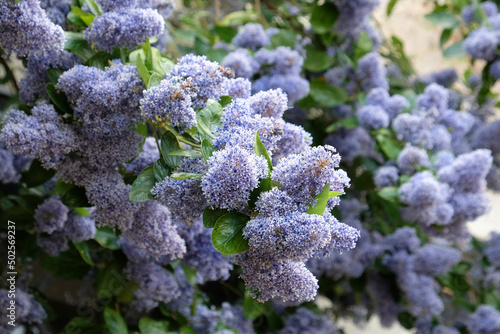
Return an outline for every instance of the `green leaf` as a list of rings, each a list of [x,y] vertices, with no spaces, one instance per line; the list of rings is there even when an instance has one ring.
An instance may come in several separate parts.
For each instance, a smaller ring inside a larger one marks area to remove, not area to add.
[[[62,333],[63,334],[73,334],[77,333],[94,334],[101,334],[103,330],[99,325],[95,323],[88,317],[75,317],[68,323],[66,325]]]
[[[339,10],[333,3],[327,2],[320,6],[316,5],[313,9],[310,21],[311,25],[313,29],[316,33],[321,34],[328,32],[333,26],[337,20],[339,16]]]
[[[220,26],[241,26],[249,22],[255,22],[258,20],[258,16],[255,12],[245,11],[235,11],[226,15],[219,23]]]
[[[244,300],[243,305],[243,314],[245,318],[253,321],[254,320],[260,316],[265,310],[265,304],[259,302],[254,298],[252,297],[248,291],[249,290],[245,290]]]
[[[223,41],[227,43],[231,43],[232,39],[236,36],[237,32],[235,28],[225,26],[215,25],[214,30],[215,34]]]
[[[321,51],[313,49],[308,49],[306,54],[306,58],[303,65],[303,68],[314,72],[318,72],[323,71],[331,67],[334,63],[334,59],[324,51]]]
[[[230,96],[224,95],[219,98],[219,103],[223,108],[234,101],[234,98]]]
[[[148,128],[146,123],[144,122],[136,122],[136,127],[135,132],[136,132],[144,137],[147,137],[148,135]]]
[[[398,319],[398,320],[403,327],[410,330],[414,328],[416,320],[416,317],[412,315],[408,312],[404,311],[405,312],[402,312],[397,315]]]
[[[463,40],[462,42],[458,42],[453,44],[443,51],[443,56],[447,58],[458,58],[467,56],[467,54],[463,45]]]
[[[145,67],[149,70],[152,70],[153,59],[153,55],[151,46],[149,42],[149,39],[146,39],[146,43],[143,45],[143,49],[146,55],[144,62]]]
[[[161,153],[163,160],[172,170],[176,169],[180,164],[183,158],[179,156],[170,156],[169,154],[172,152],[177,151],[182,149],[179,143],[175,134],[170,131],[166,131],[162,136],[160,145]]]
[[[312,214],[323,215],[325,211],[329,197],[330,193],[330,183],[327,183],[323,188],[321,192],[321,193],[314,197],[316,204],[310,208],[307,212],[307,213]]]
[[[63,195],[61,199],[62,203],[67,206],[70,207],[90,207],[92,206],[88,201],[86,194],[85,188],[75,186],[70,190]]]
[[[181,264],[183,271],[185,275],[186,279],[190,285],[194,286],[197,284],[197,280],[196,276],[197,272],[195,268],[190,267],[184,264]]]
[[[201,181],[204,175],[203,174],[191,173],[181,172],[171,173],[170,177],[177,180],[193,179],[196,180]]]
[[[203,139],[201,146],[201,150],[203,157],[205,160],[207,162],[216,150],[213,146],[207,139]]]
[[[198,332],[192,328],[188,326],[182,326],[179,333],[182,334],[198,334]]]
[[[65,34],[66,39],[64,49],[72,52],[84,62],[86,62],[90,57],[96,53],[95,51],[91,49],[88,43],[84,38],[83,33],[71,32],[66,31]]]
[[[55,188],[54,189],[54,195],[60,195],[65,193],[75,187],[75,185],[68,183],[63,182],[61,179],[59,179],[56,184]]]
[[[443,30],[440,37],[440,46],[441,48],[447,43],[451,36],[453,31],[452,29],[443,29]]]
[[[120,314],[114,310],[108,307],[106,307],[103,314],[104,320],[106,324],[107,329],[113,334],[128,334],[128,331],[127,326],[124,320]]]
[[[96,265],[92,259],[88,245],[85,241],[82,242],[73,242],[74,245],[80,254],[83,260],[88,264],[92,266]]]
[[[91,56],[85,63],[85,65],[98,68],[102,70],[105,70],[105,68],[110,66],[110,61],[111,61],[115,58],[113,55],[106,52],[97,52],[97,53]]]
[[[200,140],[206,139],[210,142],[215,138],[214,134],[213,134],[220,125],[223,109],[221,105],[217,101],[209,99],[207,103],[206,107],[199,111],[196,116],[197,120],[198,135]]]
[[[171,171],[164,161],[160,158],[153,165],[153,172],[156,180],[159,182],[163,181],[163,180],[171,175]]]
[[[60,253],[56,256],[43,255],[40,262],[41,266],[47,271],[56,277],[63,279],[72,279],[81,278],[86,275],[91,267],[83,260],[80,254],[72,244],[70,244],[70,249],[66,251]]]
[[[52,82],[56,84],[57,83],[59,78],[66,70],[62,68],[56,68],[52,67],[47,70],[47,74]]]
[[[201,151],[182,149],[180,150],[173,151],[168,154],[170,156],[177,156],[193,158],[203,158],[203,155]]]
[[[141,77],[143,81],[146,85],[148,84],[151,76],[148,69],[146,68],[145,64],[144,64],[140,54],[137,55],[136,66]]]
[[[358,60],[359,59],[365,55],[371,52],[373,48],[373,42],[371,38],[367,33],[366,31],[362,31],[360,34],[358,39],[355,44],[354,49],[355,47],[354,54],[354,60]]]
[[[234,212],[230,212],[220,217],[215,224],[212,234],[212,242],[215,249],[225,255],[241,253],[249,249],[248,242],[243,236],[243,229],[250,218],[242,213]]]
[[[118,241],[119,237],[115,235],[115,234],[111,228],[107,227],[104,227],[97,229],[94,239],[95,240],[103,247],[112,250],[116,250],[120,248],[119,244],[118,246]]]
[[[389,16],[391,15],[393,10],[395,6],[398,1],[399,0],[390,0],[387,6],[386,15]]]
[[[457,18],[453,14],[445,12],[434,12],[436,13],[431,13],[424,16],[427,20],[436,25],[443,28],[447,29],[451,29],[456,28],[460,26],[460,23]]]
[[[399,198],[398,187],[384,187],[377,192],[378,196],[388,201],[395,202],[397,202]]]
[[[167,333],[169,323],[166,321],[158,321],[148,318],[144,318],[139,319],[139,323],[138,326],[141,333],[142,334],[163,334]]]
[[[136,291],[140,288],[139,284],[133,281],[128,281],[121,291],[118,292],[117,297],[117,301],[121,303],[126,303],[126,304],[130,303],[133,299]]]
[[[160,84],[163,79],[163,77],[157,73],[155,72],[154,71],[151,75],[147,84],[147,89],[160,85]]]
[[[222,216],[228,213],[228,211],[224,209],[217,209],[219,208],[213,209],[209,207],[205,207],[202,218],[204,227],[209,228],[213,228],[215,225],[217,220]]]
[[[156,183],[157,182],[153,170],[153,166],[149,166],[142,171],[132,185],[129,195],[129,200],[132,202],[143,202],[154,199],[154,197],[150,192]]]
[[[257,129],[255,139],[256,145],[255,143],[254,151],[257,156],[263,156],[267,160],[268,166],[268,174],[269,180],[271,177],[271,173],[273,168],[272,161],[267,151],[267,150],[261,141],[260,138],[258,130]]]
[[[69,12],[67,15],[67,19],[72,23],[83,28],[87,28],[87,24],[80,18],[72,12]]]
[[[90,26],[92,23],[95,17],[95,15],[88,13],[84,11],[80,8],[76,6],[72,6],[71,9],[71,13],[72,13],[83,21],[86,25],[86,26]]]
[[[357,117],[356,116],[352,116],[352,117],[343,118],[337,122],[330,124],[325,130],[326,133],[330,133],[335,131],[339,129],[340,128],[351,129],[355,128],[359,126],[359,122]]]
[[[329,85],[325,82],[320,79],[314,79],[310,84],[310,95],[316,102],[321,104],[326,107],[334,107],[340,105],[345,102],[348,96],[346,92],[342,89],[337,87],[333,87]]]
[[[108,264],[103,270],[99,271],[97,278],[97,296],[103,299],[107,299],[113,296],[120,294],[127,285],[127,281],[123,275],[123,265],[115,261]]]
[[[270,38],[271,44],[275,49],[279,46],[287,46],[293,49],[295,45],[297,33],[291,30],[287,30],[281,29],[278,33],[274,35]]]
[[[84,1],[87,5],[90,11],[96,16],[100,16],[101,14],[97,5],[94,0],[84,0]]]
[[[41,164],[40,160],[33,160],[28,170],[23,172],[21,179],[21,183],[25,183],[27,187],[35,187],[41,185],[45,183],[52,178],[55,174],[55,170],[49,169],[45,169]]]
[[[401,143],[395,139],[395,136],[390,132],[384,133],[386,132],[378,132],[376,136],[377,143],[383,152],[385,153],[387,157],[394,161],[396,161],[399,154],[403,148]]]
[[[230,52],[224,49],[219,49],[209,48],[205,54],[209,60],[216,62],[221,63],[226,56]]]
[[[64,113],[67,113],[72,114],[72,110],[65,94],[56,90],[55,85],[54,83],[48,83],[46,86],[46,91],[54,105],[60,110]]]

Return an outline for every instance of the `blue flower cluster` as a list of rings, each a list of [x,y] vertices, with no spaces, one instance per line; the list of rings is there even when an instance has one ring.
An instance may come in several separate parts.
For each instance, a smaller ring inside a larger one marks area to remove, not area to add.
[[[196,308],[196,313],[189,317],[191,325],[196,332],[201,334],[218,333],[234,333],[251,334],[255,333],[251,321],[247,319],[243,316],[243,310],[241,306],[234,306],[226,302],[222,302],[221,308],[217,309],[213,306],[209,308],[203,305],[198,305]]]
[[[133,48],[140,44],[144,43],[145,39],[161,35],[164,31],[165,22],[163,16],[156,10],[149,8],[137,8],[134,1],[124,1],[118,2],[102,1],[101,5],[105,13],[95,18],[92,23],[84,32],[84,37],[89,43],[93,44],[99,49],[105,51],[111,51],[115,47],[120,47]]]
[[[65,40],[63,29],[50,21],[45,12],[40,6],[39,0],[28,0],[16,1],[2,0],[0,3],[0,11],[2,15],[0,18],[0,24],[1,38],[0,45],[4,50],[8,54],[15,52],[20,56],[25,56],[29,54],[42,54],[49,51],[62,50]]]
[[[68,239],[74,242],[78,242],[93,239],[97,231],[94,220],[87,216],[81,216],[67,207],[56,197],[51,197],[38,206],[35,212],[35,219],[36,223],[34,228],[37,233],[37,241],[39,245],[44,251],[53,256],[68,249]]]
[[[429,315],[438,315],[444,310],[444,306],[443,302],[439,296],[439,286],[434,277],[447,272],[461,260],[461,252],[448,246],[441,245],[437,245],[430,243],[420,247],[420,241],[416,235],[416,231],[412,228],[405,227],[398,230],[385,238],[384,243],[386,255],[382,259],[383,263],[393,272],[395,273],[398,286],[403,293],[405,299],[408,304],[406,308],[412,315],[419,317]]]
[[[238,48],[232,51],[222,60],[221,65],[229,67],[234,71],[236,76],[249,79],[254,79],[252,88],[254,93],[280,88],[287,96],[290,105],[306,96],[309,91],[309,82],[300,76],[303,63],[303,56],[300,51],[301,46],[297,45],[295,50],[284,46],[280,46],[274,49],[263,48],[271,44],[270,38],[274,30],[270,27],[266,32],[261,25],[256,23],[247,23],[233,39],[232,44]],[[251,49],[251,53],[246,49]]]
[[[15,298],[13,299],[9,297],[10,293],[8,289],[0,289],[0,304],[3,306],[0,311],[0,316],[4,319],[0,324],[0,332],[7,333],[14,327],[8,324],[10,312],[8,308],[12,301],[15,301],[15,324],[25,323],[27,324],[42,323],[43,319],[47,317],[47,315],[44,309],[40,303],[36,301],[34,297],[18,287],[15,291]]]

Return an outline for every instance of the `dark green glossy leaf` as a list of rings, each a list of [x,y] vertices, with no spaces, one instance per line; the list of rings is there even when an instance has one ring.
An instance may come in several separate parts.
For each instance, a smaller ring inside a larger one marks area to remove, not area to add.
[[[86,207],[90,207],[92,206],[88,201],[86,194],[85,188],[81,187],[74,186],[62,196],[61,200],[63,204],[69,207],[75,208]]]
[[[337,87],[333,87],[329,85],[325,82],[320,79],[314,79],[310,84],[310,96],[317,102],[327,107],[332,107],[340,105],[345,102],[348,96],[346,92],[342,89]]]
[[[333,3],[327,2],[320,6],[316,5],[313,9],[310,21],[311,25],[313,29],[316,33],[321,34],[328,32],[332,28],[339,16],[339,10]]]
[[[201,147],[201,151],[204,159],[208,162],[208,161],[213,154],[216,150],[213,146],[207,139],[203,139]]]
[[[85,65],[98,68],[102,70],[105,70],[105,68],[110,66],[110,62],[115,58],[112,54],[104,52],[98,52],[89,58],[85,63]]]
[[[108,307],[107,306],[104,310],[103,316],[107,329],[113,334],[128,334],[128,331],[127,326],[124,320],[120,314],[114,310]]]
[[[206,139],[210,142],[215,138],[214,133],[221,124],[221,117],[223,112],[223,108],[217,101],[213,100],[208,100],[206,107],[201,110],[197,113],[198,135],[200,140]]]
[[[224,95],[219,98],[219,103],[223,108],[234,101],[234,98],[230,96]]]
[[[307,213],[312,214],[323,215],[326,208],[330,193],[330,183],[327,183],[323,188],[321,192],[321,193],[314,197],[315,203],[315,205],[310,208],[307,212]]]
[[[358,39],[355,44],[354,49],[354,60],[357,60],[369,53],[372,52],[373,48],[373,42],[370,36],[364,31],[362,31],[359,35]]]
[[[154,174],[153,166],[149,166],[142,171],[132,185],[129,195],[129,200],[132,202],[142,202],[155,199],[154,198],[150,191],[153,188],[157,181]]]
[[[35,187],[41,185],[45,183],[52,178],[55,174],[55,170],[49,169],[45,169],[41,164],[39,160],[33,160],[28,170],[23,172],[21,179],[21,182],[26,184],[27,187]]]
[[[226,26],[222,26],[216,25],[214,28],[215,34],[223,41],[227,43],[231,43],[232,40],[237,33],[236,29]]]
[[[90,207],[92,206],[88,201],[86,194],[85,188],[81,187],[76,187],[76,186],[70,190],[62,196],[61,200],[63,204],[69,207]]]
[[[86,275],[91,267],[83,260],[80,254],[73,245],[70,245],[70,249],[55,256],[43,255],[40,262],[41,266],[47,271],[56,277],[64,279],[71,279],[80,278]]]
[[[171,175],[171,170],[161,158],[154,163],[153,168],[153,172],[156,180],[159,182],[163,181],[163,180]]]
[[[214,248],[223,254],[227,255],[240,253],[249,249],[248,240],[244,239],[242,231],[250,217],[238,212],[232,212],[224,215],[217,220],[212,233],[212,241]]]
[[[144,63],[140,54],[138,54],[137,57],[136,64],[139,74],[146,85],[148,84],[151,76],[148,69],[146,67]]]
[[[101,326],[92,321],[92,319],[88,317],[75,317],[68,323],[66,325],[62,333],[63,334],[73,334],[77,333],[94,334],[102,334],[103,330]]]
[[[217,49],[211,48],[207,50],[206,55],[209,60],[220,63],[226,56],[230,52],[224,49]]]
[[[67,19],[72,23],[83,28],[87,28],[87,24],[80,18],[72,12],[69,12],[67,16]]]
[[[104,227],[97,229],[94,239],[95,240],[103,247],[113,250],[119,249],[118,241],[119,237],[115,235],[115,233],[108,227]]]
[[[381,149],[386,155],[389,158],[394,161],[396,161],[399,154],[403,148],[401,143],[395,139],[391,132],[387,133],[379,132],[376,136],[377,142]]]
[[[203,213],[202,220],[203,218],[203,223],[204,227],[209,228],[213,228],[215,225],[217,220],[222,216],[228,213],[228,211],[224,209],[214,209],[207,207],[206,207]]]
[[[334,59],[324,51],[317,50],[313,49],[308,49],[306,54],[306,58],[304,62],[303,68],[315,72],[324,71],[332,66],[334,62]]]
[[[160,145],[161,151],[161,155],[165,163],[173,170],[177,168],[180,164],[183,158],[179,156],[170,156],[169,153],[176,151],[181,150],[181,147],[175,134],[170,131],[166,131],[162,136]]]
[[[245,318],[250,320],[254,320],[260,316],[265,310],[265,306],[264,304],[259,302],[254,298],[252,297],[248,291],[249,290],[245,290],[245,293],[243,305],[243,314]]]
[[[157,321],[150,318],[140,318],[138,326],[141,333],[142,334],[166,334],[168,330],[169,325],[167,321]]]
[[[173,151],[169,153],[169,156],[176,156],[194,158],[203,158],[203,155],[201,151],[182,149],[180,150]]]
[[[47,70],[47,75],[48,75],[50,80],[54,83],[57,83],[59,78],[66,70],[62,68],[56,68],[52,67]]]
[[[71,114],[72,110],[65,94],[56,90],[55,85],[54,83],[48,83],[46,86],[46,91],[54,105],[63,113],[67,113]]]
[[[83,241],[84,242],[74,242],[73,244],[80,254],[83,260],[88,264],[92,266],[96,265],[92,259],[89,247],[88,246],[87,242]]]
[[[115,296],[121,293],[128,283],[123,274],[123,265],[120,263],[115,261],[108,264],[104,269],[99,272],[97,279],[97,294],[100,298],[105,299]]]
[[[441,48],[447,43],[451,36],[453,31],[452,29],[443,29],[443,30],[440,37],[440,46]]]
[[[139,284],[133,281],[128,281],[123,288],[117,295],[117,298],[118,302],[123,303],[130,303],[134,298],[135,292],[140,288]]]
[[[272,170],[273,168],[272,161],[267,151],[267,150],[260,139],[259,133],[260,132],[256,131],[255,141],[256,143],[254,149],[255,154],[259,156],[263,156],[267,160],[268,166],[268,176],[270,180]]]

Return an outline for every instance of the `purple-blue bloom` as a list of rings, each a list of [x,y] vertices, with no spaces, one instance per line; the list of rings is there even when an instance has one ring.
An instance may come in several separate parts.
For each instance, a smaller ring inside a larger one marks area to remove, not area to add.
[[[233,147],[226,147],[225,149],[215,152],[208,162],[209,168],[202,180],[201,186],[209,206],[225,209],[243,209],[247,204],[251,191],[259,185],[259,179],[266,177],[267,171],[267,163],[263,157],[257,156],[237,146]]]
[[[55,231],[62,230],[68,218],[69,209],[61,201],[61,200],[55,197],[51,197],[38,206],[35,212],[35,219],[37,223],[34,229],[38,232],[43,232],[51,234]]]
[[[480,59],[489,61],[494,59],[497,46],[498,42],[498,38],[495,32],[490,30],[485,27],[481,27],[471,32],[469,36],[464,40],[463,44],[466,51],[471,56],[476,59]]]
[[[255,51],[256,50],[262,47],[270,44],[269,38],[261,25],[256,23],[246,23],[238,33],[232,40],[232,44],[238,47],[243,48],[247,48]]]
[[[413,146],[407,146],[400,152],[397,161],[397,165],[402,174],[412,174],[420,167],[429,167],[430,163],[429,158],[426,151],[420,148]]]
[[[389,187],[397,185],[398,179],[399,179],[399,175],[398,168],[394,166],[383,166],[379,168],[375,171],[374,177],[374,181],[375,185],[379,188]]]

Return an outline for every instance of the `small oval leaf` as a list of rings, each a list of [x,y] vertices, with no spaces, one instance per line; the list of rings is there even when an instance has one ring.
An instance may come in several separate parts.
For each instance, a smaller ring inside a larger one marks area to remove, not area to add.
[[[249,249],[248,241],[243,236],[243,230],[250,218],[242,213],[232,212],[224,215],[217,220],[212,233],[212,242],[215,248],[224,255],[235,254],[243,252]]]

